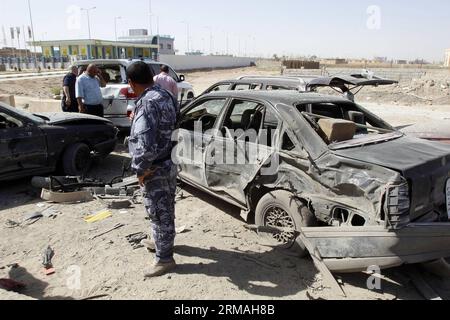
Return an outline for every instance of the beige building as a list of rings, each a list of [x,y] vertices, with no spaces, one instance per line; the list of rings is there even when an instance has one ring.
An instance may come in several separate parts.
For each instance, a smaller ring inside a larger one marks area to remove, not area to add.
[[[444,64],[446,68],[447,67],[450,67],[450,49],[447,49],[446,51]]]

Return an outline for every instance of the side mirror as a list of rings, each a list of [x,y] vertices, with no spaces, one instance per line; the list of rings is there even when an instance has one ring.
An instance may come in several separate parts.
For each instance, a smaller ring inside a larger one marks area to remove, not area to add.
[[[180,82],[184,82],[185,80],[185,75],[179,75]]]

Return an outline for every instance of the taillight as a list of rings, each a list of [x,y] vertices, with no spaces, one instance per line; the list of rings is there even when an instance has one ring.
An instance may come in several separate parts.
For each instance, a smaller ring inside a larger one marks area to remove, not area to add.
[[[133,111],[127,111],[127,117],[130,118],[131,118],[132,112]]]
[[[127,88],[122,88],[119,93],[119,98],[121,99],[132,100],[136,100],[137,98],[136,94],[135,94],[131,88],[132,87],[125,87]]]

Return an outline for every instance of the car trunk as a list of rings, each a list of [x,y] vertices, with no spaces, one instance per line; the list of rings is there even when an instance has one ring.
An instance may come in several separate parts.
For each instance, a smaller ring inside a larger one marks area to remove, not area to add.
[[[450,146],[444,144],[427,141],[409,137],[403,137],[396,140],[375,144],[333,151],[338,155],[343,157],[357,160],[377,165],[391,169],[401,173],[409,181],[411,196],[411,205],[410,214],[411,222],[433,210],[440,211],[446,210],[446,185],[447,181],[450,177]]]

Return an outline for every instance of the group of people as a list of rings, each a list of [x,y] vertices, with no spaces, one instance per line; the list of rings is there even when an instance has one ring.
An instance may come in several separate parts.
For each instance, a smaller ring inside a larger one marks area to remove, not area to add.
[[[102,87],[106,87],[106,82],[103,77],[100,69],[95,64],[90,64],[86,69],[80,68],[80,71],[77,66],[72,66],[69,73],[64,78],[63,83],[63,87],[62,110],[65,112],[84,113],[101,117],[104,117],[103,98],[101,90]]]
[[[156,254],[155,263],[144,273],[144,277],[155,277],[162,276],[176,267],[174,258],[175,224],[175,203],[177,179],[177,169],[171,157],[173,146],[172,136],[177,124],[179,111],[177,82],[168,75],[169,70],[167,66],[161,66],[161,74],[156,76],[147,63],[139,61],[134,63],[128,67],[126,72],[129,85],[138,98],[136,103],[129,141],[129,149],[132,160],[131,166],[136,174],[143,192],[145,211],[151,222],[152,236],[153,241],[147,242],[147,248]],[[102,116],[103,114],[101,87],[106,85],[99,69],[94,65],[89,65],[87,69],[77,77],[79,71],[75,66],[64,79],[64,88],[63,109],[68,112],[79,112]]]
[[[62,109],[65,112],[90,114],[95,116],[104,117],[103,97],[100,89],[106,87],[107,83],[101,69],[91,63],[86,69],[70,66],[70,72],[63,78],[63,86]],[[178,87],[177,83],[173,78],[169,76],[169,67],[165,65],[161,65],[161,74],[154,76],[153,81],[163,89],[168,90],[177,100],[178,96]]]

